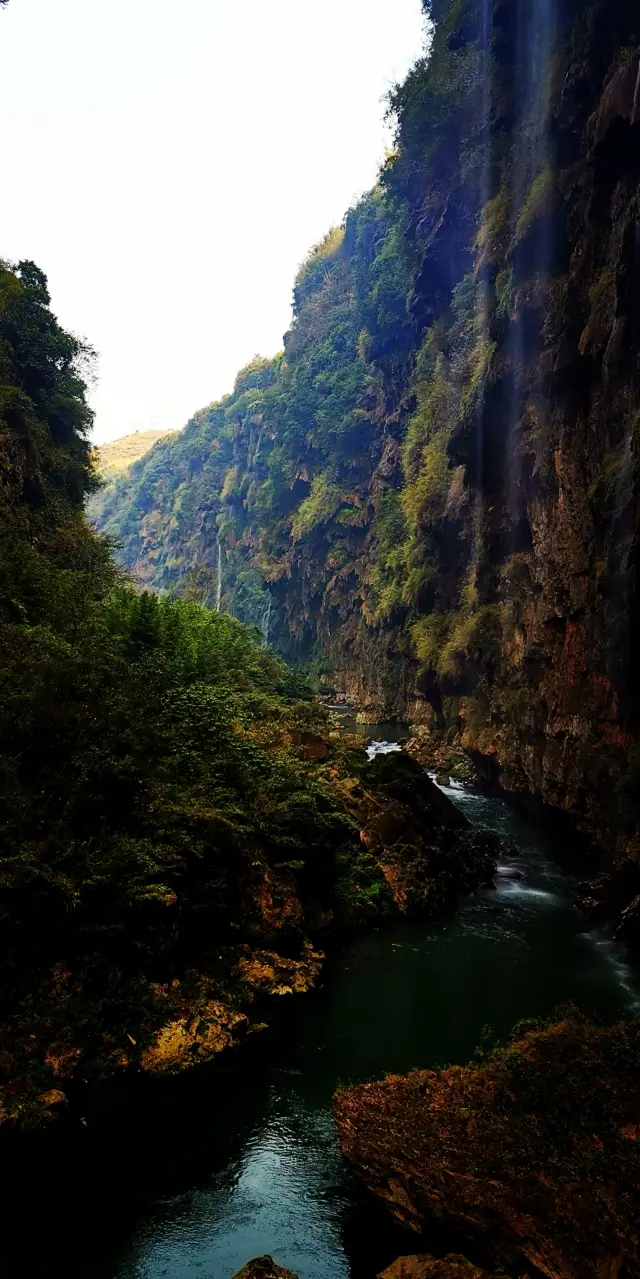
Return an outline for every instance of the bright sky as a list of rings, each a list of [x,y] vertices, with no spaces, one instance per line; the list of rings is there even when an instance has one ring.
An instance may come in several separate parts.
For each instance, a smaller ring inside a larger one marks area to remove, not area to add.
[[[0,216],[0,255],[8,260],[33,259],[48,275],[54,309],[63,324],[89,340],[99,353],[98,383],[92,394],[98,441],[153,427],[180,427],[194,411],[231,389],[236,371],[256,353],[275,354],[289,323],[291,291],[296,268],[309,249],[373,182],[390,135],[383,130],[384,96],[420,53],[424,36],[419,0],[103,0],[12,0],[0,14],[0,128],[4,190]]]

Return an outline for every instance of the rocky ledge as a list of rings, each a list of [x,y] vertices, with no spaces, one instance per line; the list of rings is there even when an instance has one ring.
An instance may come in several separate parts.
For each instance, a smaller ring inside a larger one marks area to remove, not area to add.
[[[343,1152],[358,1173],[402,1225],[416,1233],[439,1224],[473,1245],[491,1264],[506,1267],[511,1274],[534,1273],[557,1279],[610,1279],[639,1273],[640,1167],[640,1020],[597,1029],[573,1013],[558,1021],[525,1029],[478,1064],[434,1072],[425,1070],[339,1091],[335,1099],[335,1117]],[[405,1279],[400,1269],[386,1279]]]

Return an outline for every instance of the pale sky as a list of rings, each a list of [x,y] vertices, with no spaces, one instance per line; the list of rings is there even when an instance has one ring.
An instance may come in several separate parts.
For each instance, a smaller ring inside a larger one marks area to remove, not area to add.
[[[98,442],[147,427],[180,427],[194,411],[231,389],[236,371],[257,354],[274,355],[289,324],[292,278],[307,251],[372,183],[391,136],[383,131],[384,97],[422,51],[423,25],[419,0],[93,0],[12,0],[0,16],[0,127],[4,193],[0,210],[0,256],[10,260],[32,259],[48,274],[53,307],[63,325],[89,340],[99,353],[98,382],[92,394]]]

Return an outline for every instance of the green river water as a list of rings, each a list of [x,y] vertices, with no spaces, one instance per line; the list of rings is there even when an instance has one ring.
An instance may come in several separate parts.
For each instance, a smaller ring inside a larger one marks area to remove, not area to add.
[[[572,904],[574,879],[566,867],[563,846],[499,799],[477,795],[454,785],[446,790],[472,821],[511,836],[519,852],[505,860],[523,874],[466,899],[456,917],[439,923],[401,923],[360,935],[328,969],[321,990],[279,1009],[278,1023],[215,1073],[126,1101],[94,1122],[95,1131],[57,1163],[34,1170],[34,1195],[4,1195],[0,1273],[4,1278],[125,1279],[229,1279],[248,1259],[266,1252],[304,1279],[370,1279],[396,1255],[417,1250],[417,1241],[394,1230],[342,1163],[330,1114],[331,1097],[338,1084],[407,1069],[468,1061],[484,1034],[502,1035],[521,1017],[545,1014],[569,998],[594,1017],[612,1020],[639,1008],[640,977],[620,949],[587,926]],[[437,1249],[444,1244],[436,1239],[419,1243]]]

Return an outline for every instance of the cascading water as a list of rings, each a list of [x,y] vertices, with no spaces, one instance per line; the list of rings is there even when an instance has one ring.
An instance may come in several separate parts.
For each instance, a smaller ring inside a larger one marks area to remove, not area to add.
[[[220,540],[218,537],[217,546],[217,574],[216,597],[216,601],[215,608],[217,612],[221,612],[222,588],[222,545]]]
[[[269,591],[267,593],[267,602],[264,610],[260,627],[265,644],[267,644],[269,640],[272,606],[272,597]]]
[[[506,496],[512,543],[517,540],[519,527],[525,517],[522,487],[522,427],[541,427],[548,410],[540,368],[543,343],[542,323],[554,251],[551,223],[546,207],[552,183],[552,164],[550,122],[550,90],[552,55],[556,25],[556,0],[518,0],[513,83],[514,114],[518,123],[514,133],[515,141],[511,157],[510,191],[511,267],[516,278],[516,294],[511,316],[508,346],[511,387],[506,408]],[[531,321],[536,310],[541,318],[538,332]]]
[[[482,0],[481,25],[479,35],[479,59],[481,83],[480,173],[479,180],[479,204],[481,221],[487,217],[492,190],[492,96],[494,64],[492,48],[493,0]],[[473,521],[470,586],[474,591],[480,574],[482,558],[483,501],[486,439],[485,434],[485,398],[482,393],[478,398],[476,417],[476,453],[475,464],[477,491]],[[482,260],[478,274],[478,292],[476,306],[476,328],[483,347],[488,351],[491,338],[491,305],[492,291],[488,263]]]
[[[253,470],[259,457],[264,434],[264,427],[261,427],[251,461],[250,468]]]

